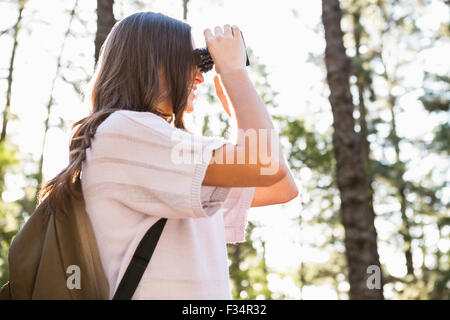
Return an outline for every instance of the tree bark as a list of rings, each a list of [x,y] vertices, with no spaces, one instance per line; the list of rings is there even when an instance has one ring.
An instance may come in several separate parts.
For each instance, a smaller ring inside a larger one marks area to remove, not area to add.
[[[359,113],[360,111],[359,120],[360,130],[359,135],[361,143],[361,157],[366,175],[366,179],[370,214],[371,215],[370,219],[374,222],[375,218],[375,213],[373,205],[373,200],[374,190],[372,185],[373,181],[373,172],[371,164],[370,151],[370,144],[368,140],[367,115],[367,110],[365,102],[365,94],[367,87],[367,80],[363,74],[362,65],[361,61],[362,57],[360,52],[362,31],[363,27],[360,20],[362,8],[358,6],[357,10],[352,14],[354,23],[353,30],[355,45],[356,58],[358,59],[359,64],[359,69],[356,75],[357,79],[357,83],[359,106]],[[374,227],[374,231],[376,234],[376,230]]]
[[[188,7],[187,9],[187,7],[189,0],[183,0],[183,19],[186,20],[187,20]]]
[[[364,96],[365,88],[365,81],[364,76],[361,75],[361,66],[356,75],[357,79],[357,83],[356,83],[358,91],[359,109],[360,114],[359,119],[360,130],[361,148],[361,154],[363,162],[368,170],[370,145],[367,139],[368,133],[366,117],[367,113]],[[360,53],[361,39],[362,27],[360,21],[361,12],[359,7],[352,15],[353,21],[353,37],[354,35],[356,57],[359,63],[362,58]],[[368,179],[370,184],[370,179]]]
[[[327,71],[327,79],[330,90],[329,100],[332,108],[334,133],[333,134],[333,143],[337,166],[337,182],[341,199],[341,217],[345,232],[345,239],[346,255],[349,268],[350,299],[383,299],[383,283],[377,247],[377,237],[368,197],[366,177],[361,156],[361,144],[358,134],[354,131],[353,106],[349,83],[350,69],[350,62],[345,52],[343,41],[343,35],[340,24],[342,14],[338,0],[322,0],[322,19],[324,27],[326,44],[325,55],[325,60]],[[381,287],[370,289],[368,285],[368,266],[378,266]]]
[[[95,63],[97,63],[99,56],[101,48],[109,33],[116,22],[113,11],[114,0],[97,0],[97,30],[95,40]]]

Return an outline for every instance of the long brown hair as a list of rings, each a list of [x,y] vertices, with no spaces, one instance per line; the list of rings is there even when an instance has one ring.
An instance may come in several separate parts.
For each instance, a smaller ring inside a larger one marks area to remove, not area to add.
[[[183,114],[186,108],[189,94],[194,84],[196,68],[191,36],[191,25],[159,13],[141,12],[127,17],[115,24],[102,47],[99,59],[93,79],[90,115],[72,124],[72,129],[77,128],[72,136],[69,148],[69,165],[52,179],[42,185],[38,198],[39,204],[46,205],[52,210],[66,210],[71,197],[78,199],[82,196],[80,176],[82,163],[86,158],[86,150],[90,145],[98,126],[114,111],[125,109],[135,111],[160,113],[155,107],[166,98],[172,106],[175,127],[186,130],[183,119]]]

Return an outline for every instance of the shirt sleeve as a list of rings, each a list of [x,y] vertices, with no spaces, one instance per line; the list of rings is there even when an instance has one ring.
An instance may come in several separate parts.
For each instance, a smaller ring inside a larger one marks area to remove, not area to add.
[[[223,205],[229,194],[232,188],[228,187],[224,187],[210,186],[202,185],[201,190],[201,199],[202,207],[208,215],[211,215],[218,211]]]
[[[217,149],[230,142],[218,137],[210,137],[196,136],[182,130],[173,127],[163,119],[153,114],[142,112],[125,111],[121,110],[113,113],[99,126],[90,146],[86,152],[86,166],[83,162],[82,177],[84,184],[83,193],[89,193],[89,196],[99,196],[116,201],[121,205],[145,214],[169,218],[199,218],[208,217],[217,212],[220,206],[214,206],[214,202],[209,203],[206,207],[201,198],[201,188],[207,167],[211,159],[213,150]],[[221,201],[227,196],[229,190],[223,188],[218,190],[214,197]]]
[[[229,243],[245,242],[246,231],[245,233],[248,222],[248,214],[255,191],[255,187],[247,187],[245,188],[232,188],[223,204],[223,208],[226,242]]]

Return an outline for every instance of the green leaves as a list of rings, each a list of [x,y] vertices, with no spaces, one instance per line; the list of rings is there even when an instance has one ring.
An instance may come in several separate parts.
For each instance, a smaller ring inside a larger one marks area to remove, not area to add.
[[[281,135],[287,137],[290,145],[290,150],[288,160],[293,169],[299,169],[302,165],[306,165],[310,169],[316,170],[322,174],[332,174],[334,169],[335,162],[332,149],[331,138],[321,135],[312,128],[308,129],[306,126],[304,121],[299,119],[291,120],[281,117],[275,117],[281,124]]]

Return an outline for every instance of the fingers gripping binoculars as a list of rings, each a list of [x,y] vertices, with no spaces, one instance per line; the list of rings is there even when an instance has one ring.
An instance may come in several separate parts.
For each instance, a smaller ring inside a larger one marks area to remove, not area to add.
[[[197,66],[199,67],[201,72],[205,73],[211,70],[214,64],[214,62],[211,56],[207,47],[202,47],[204,48],[198,48],[194,50],[194,54]],[[246,53],[246,66],[250,65],[247,52]],[[243,36],[242,31],[240,31],[244,44],[245,49],[246,48],[245,43]]]

